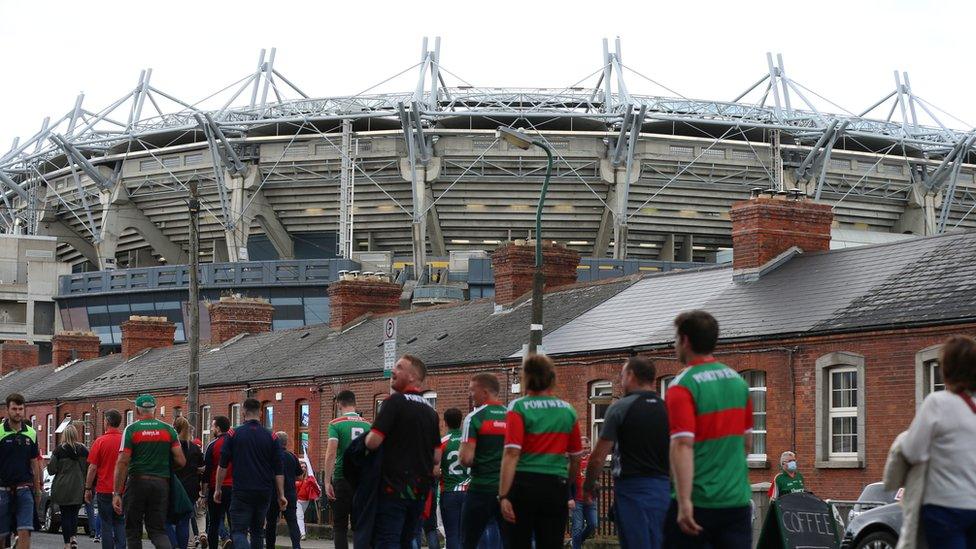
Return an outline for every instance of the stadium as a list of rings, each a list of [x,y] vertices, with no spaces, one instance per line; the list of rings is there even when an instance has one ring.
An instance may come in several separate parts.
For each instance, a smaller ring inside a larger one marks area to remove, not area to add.
[[[201,198],[200,253],[202,262],[358,257],[364,252],[385,252],[390,268],[448,260],[452,252],[489,251],[504,241],[532,237],[536,204],[547,166],[543,148],[518,149],[497,136],[498,126],[520,128],[546,143],[554,155],[551,184],[543,215],[544,239],[558,241],[591,258],[675,261],[717,261],[731,246],[729,206],[755,190],[801,194],[834,207],[836,242],[872,242],[976,227],[973,149],[976,134],[950,129],[962,123],[912,92],[907,73],[895,73],[894,88],[869,108],[849,111],[829,102],[787,74],[782,57],[769,55],[759,73],[743,79],[743,94],[725,101],[630,94],[628,81],[654,81],[623,63],[620,42],[603,41],[603,65],[584,81],[561,89],[504,89],[469,85],[441,64],[440,40],[424,41],[419,62],[396,76],[409,80],[409,92],[315,98],[275,68],[275,50],[262,51],[256,70],[201,102],[185,101],[153,86],[151,69],[140,74],[136,88],[102,109],[90,109],[80,95],[72,109],[0,156],[1,231],[58,238],[57,258],[77,272],[188,263],[188,191],[195,181]]]

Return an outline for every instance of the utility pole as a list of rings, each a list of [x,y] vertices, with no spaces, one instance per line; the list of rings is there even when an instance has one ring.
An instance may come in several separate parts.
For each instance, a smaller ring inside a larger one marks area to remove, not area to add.
[[[198,224],[200,207],[197,181],[192,179],[189,183],[190,197],[188,202],[189,218],[189,296],[188,300],[189,318],[189,361],[188,394],[187,404],[188,408],[188,419],[196,434],[200,434],[198,397],[199,389],[199,245]]]

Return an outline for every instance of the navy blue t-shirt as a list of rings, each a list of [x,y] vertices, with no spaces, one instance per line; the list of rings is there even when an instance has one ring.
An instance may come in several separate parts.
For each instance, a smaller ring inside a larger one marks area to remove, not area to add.
[[[282,463],[284,482],[284,493],[290,504],[297,501],[296,477],[301,473],[299,461],[296,455],[286,450],[282,450]]]
[[[275,476],[283,474],[282,463],[282,451],[273,434],[256,420],[248,420],[243,424],[230,430],[221,449],[220,466],[226,468],[233,463],[233,490],[275,492]]]
[[[39,450],[36,440],[36,432],[26,422],[22,422],[20,431],[13,431],[5,418],[0,426],[0,487],[10,487],[23,484],[30,484],[34,481],[33,469],[34,461],[40,458]]]

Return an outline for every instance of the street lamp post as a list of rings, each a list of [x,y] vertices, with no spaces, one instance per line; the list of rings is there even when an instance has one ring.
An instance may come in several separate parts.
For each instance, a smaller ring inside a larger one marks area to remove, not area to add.
[[[542,140],[533,138],[521,131],[506,127],[499,126],[496,135],[512,145],[524,150],[528,149],[534,145],[544,150],[547,156],[547,165],[544,180],[536,210],[535,243],[535,269],[533,277],[532,296],[532,313],[528,354],[534,354],[541,345],[543,333],[543,287],[544,283],[543,268],[542,237],[542,216],[553,165],[553,156],[551,148]]]

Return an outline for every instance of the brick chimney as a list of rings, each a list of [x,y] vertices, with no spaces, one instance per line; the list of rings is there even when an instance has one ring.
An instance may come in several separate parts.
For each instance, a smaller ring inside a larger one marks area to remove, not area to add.
[[[272,331],[273,308],[267,300],[260,298],[249,298],[237,296],[221,297],[220,301],[207,304],[210,317],[211,335],[211,343],[217,345],[241,334],[252,334],[268,332]]]
[[[795,245],[805,252],[829,251],[833,216],[832,210],[829,205],[801,199],[799,200],[778,196],[774,198],[760,197],[734,203],[731,210],[733,246],[733,270],[737,271],[759,268]]]
[[[359,277],[361,278],[347,278],[332,284],[328,287],[328,293],[330,300],[330,328],[337,330],[359,317],[367,313],[378,314],[400,310],[400,297],[403,290],[399,284],[377,279]]]
[[[535,267],[535,246],[532,241],[524,244],[512,242],[499,247],[491,255],[495,284],[495,303],[501,305],[509,305],[526,293],[531,291]],[[577,279],[577,270],[580,260],[580,253],[552,243],[543,243],[543,272],[545,279],[545,289],[548,290],[575,283]]]
[[[164,317],[130,316],[129,320],[121,324],[122,336],[122,356],[127,359],[147,349],[173,346],[176,325]]]
[[[0,345],[0,375],[5,375],[15,370],[20,370],[39,366],[39,350],[37,345],[29,344],[25,341],[21,340],[8,340]]]
[[[67,331],[56,334],[52,339],[52,363],[56,366],[61,366],[75,359],[86,360],[96,358],[100,355],[100,338],[92,332],[78,331]]]

